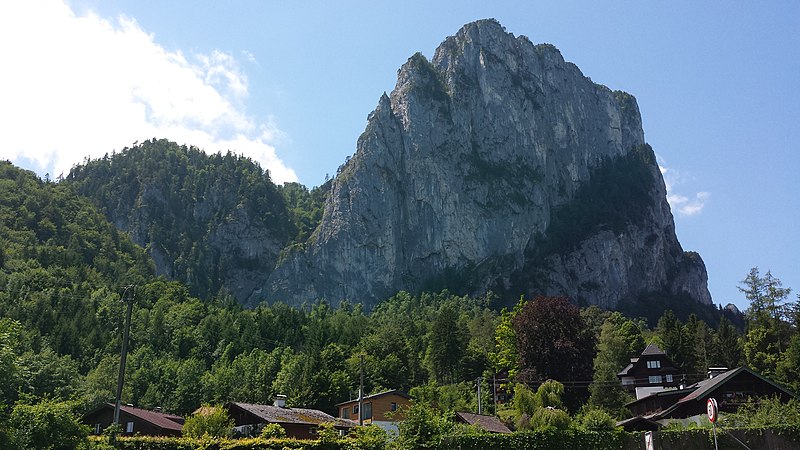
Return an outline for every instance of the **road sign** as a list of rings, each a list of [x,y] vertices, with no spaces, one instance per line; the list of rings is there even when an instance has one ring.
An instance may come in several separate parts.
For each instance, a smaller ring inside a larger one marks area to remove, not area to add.
[[[716,400],[713,398],[709,398],[707,401],[707,412],[708,418],[711,423],[716,423],[718,419],[718,406]]]

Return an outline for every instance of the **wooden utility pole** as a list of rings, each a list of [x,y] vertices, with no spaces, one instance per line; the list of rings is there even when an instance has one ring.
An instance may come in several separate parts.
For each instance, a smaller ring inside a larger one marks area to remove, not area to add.
[[[131,294],[127,301],[127,310],[125,322],[118,379],[116,395],[116,399],[113,420],[113,425],[118,429],[121,403],[121,395],[123,387],[129,337],[129,333],[132,311],[135,295],[135,286],[131,285],[125,287],[123,294],[123,301],[126,301],[126,297],[129,290]],[[116,437],[116,429],[113,435],[114,441]]]
[[[476,381],[477,381],[477,414],[480,415],[482,414],[482,408],[481,389],[481,385],[482,377],[478,377]]]
[[[358,411],[359,426],[363,426],[363,402],[364,380],[364,370],[363,366],[364,362],[364,354],[359,355],[360,365],[360,384],[359,386]]]

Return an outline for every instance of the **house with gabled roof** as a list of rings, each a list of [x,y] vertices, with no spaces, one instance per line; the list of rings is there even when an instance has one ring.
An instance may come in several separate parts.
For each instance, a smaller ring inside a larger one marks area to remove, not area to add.
[[[358,422],[360,415],[365,425],[371,424],[376,425],[389,432],[398,432],[398,423],[404,419],[403,409],[409,408],[411,404],[411,397],[405,392],[397,389],[393,389],[362,397],[363,412],[359,413],[359,399],[353,399],[339,403],[336,406],[339,412],[339,418],[348,419]]]
[[[286,432],[287,437],[299,439],[316,439],[319,426],[324,423],[332,423],[337,430],[344,434],[357,425],[354,421],[337,418],[316,409],[286,407],[284,398],[278,398],[273,405],[254,404],[239,402],[227,402],[223,406],[234,421],[235,429],[241,435],[255,435],[265,424],[274,423],[283,427]]]
[[[706,403],[709,398],[716,399],[720,412],[735,412],[739,406],[751,399],[777,397],[783,402],[787,402],[792,398],[796,398],[796,394],[766,377],[746,367],[739,367],[693,384],[681,389],[673,389],[656,392],[626,405],[637,420],[629,419],[630,423],[641,423],[642,419],[662,425],[675,421],[687,422],[698,422],[706,412]],[[617,425],[626,426],[621,423]]]
[[[635,393],[637,399],[646,397],[652,393],[679,386],[680,382],[679,370],[664,351],[659,348],[655,343],[649,343],[639,357],[631,358],[630,363],[617,374],[624,388],[630,392]]]
[[[159,410],[149,410],[121,404],[120,409],[119,422],[122,428],[121,434],[129,436],[137,434],[151,436],[181,436],[184,418],[177,415],[164,413]],[[105,403],[84,414],[82,422],[90,427],[94,434],[100,434],[113,423],[115,405],[111,403]]]

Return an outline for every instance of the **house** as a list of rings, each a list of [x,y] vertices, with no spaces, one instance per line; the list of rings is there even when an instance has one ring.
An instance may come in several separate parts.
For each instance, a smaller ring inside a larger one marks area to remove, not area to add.
[[[245,435],[255,435],[264,424],[275,423],[283,427],[286,432],[287,437],[299,439],[316,439],[319,425],[325,423],[333,423],[335,428],[341,433],[345,433],[358,424],[349,420],[336,418],[319,410],[302,408],[285,407],[285,397],[279,396],[273,405],[266,405],[237,402],[230,402],[223,405],[234,422],[235,430],[239,433]]]
[[[457,422],[468,424],[491,433],[511,433],[511,430],[501,421],[496,417],[476,414],[465,412],[455,412],[455,418]]]
[[[409,395],[402,391],[395,389],[363,397],[363,412],[362,416],[364,424],[373,424],[379,426],[387,431],[396,432],[398,424],[404,417],[402,409],[410,407],[411,399]],[[359,418],[359,403],[358,399],[353,399],[336,405],[338,409],[340,418],[345,419],[349,419],[358,422]]]
[[[164,413],[157,410],[148,410],[125,405],[121,405],[120,409],[119,422],[122,427],[121,435],[133,435],[138,434],[152,436],[180,436],[184,421],[184,417]],[[113,423],[115,405],[111,403],[105,403],[90,411],[83,416],[82,422],[91,427],[93,434],[99,434]]]
[[[650,343],[644,350],[639,357],[630,359],[630,363],[617,375],[623,386],[631,393],[635,392],[637,399],[644,398],[654,392],[676,387],[680,384],[679,369],[656,344]]]
[[[740,367],[722,373],[712,378],[705,379],[685,388],[668,390],[653,393],[648,396],[634,401],[626,405],[634,416],[663,425],[675,421],[686,422],[699,422],[701,417],[706,414],[707,401],[710,397],[716,399],[721,412],[735,412],[740,405],[751,399],[778,396],[784,403],[797,395],[747,367]]]

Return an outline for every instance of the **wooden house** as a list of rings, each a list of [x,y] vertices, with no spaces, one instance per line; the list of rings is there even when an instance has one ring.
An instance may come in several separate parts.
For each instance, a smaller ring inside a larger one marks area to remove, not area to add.
[[[682,381],[677,367],[661,349],[656,344],[650,343],[638,357],[630,359],[630,363],[617,374],[624,388],[630,392],[635,393],[637,399],[646,397],[652,393],[678,387]]]
[[[706,414],[706,403],[709,398],[715,398],[721,412],[735,412],[740,405],[751,399],[777,397],[784,402],[796,397],[794,393],[752,370],[745,367],[739,367],[693,384],[687,387],[656,392],[648,396],[634,401],[626,405],[634,416],[664,425],[672,421],[699,422],[702,415]]]
[[[299,439],[317,439],[317,428],[324,423],[332,423],[343,435],[358,424],[347,419],[339,419],[321,411],[313,409],[285,407],[285,399],[279,399],[272,405],[253,404],[238,402],[230,402],[223,405],[234,422],[236,431],[241,435],[255,435],[266,423],[274,423],[283,427],[286,432],[287,437]]]
[[[363,405],[363,412],[361,416],[365,425],[370,424],[376,425],[388,431],[397,431],[397,424],[404,419],[403,408],[410,408],[411,401],[410,397],[407,393],[395,389],[363,397],[362,401]],[[359,420],[359,403],[358,399],[353,399],[336,405],[339,412],[339,417],[343,419],[350,419],[357,423]]]
[[[148,410],[125,405],[121,405],[119,420],[122,429],[120,434],[129,436],[138,434],[152,436],[180,436],[184,421],[184,417],[163,413],[157,410]],[[82,422],[90,427],[93,434],[99,434],[113,423],[115,405],[111,403],[105,403],[90,411],[83,416]]]

